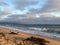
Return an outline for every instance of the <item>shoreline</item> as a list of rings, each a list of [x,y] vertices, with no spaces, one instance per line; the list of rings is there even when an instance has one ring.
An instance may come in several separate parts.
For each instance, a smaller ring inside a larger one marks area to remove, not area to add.
[[[36,34],[27,32],[27,33],[23,31],[20,31],[23,29],[19,29],[8,27],[4,26],[0,26],[0,28],[4,28],[15,31],[21,32],[27,34],[34,35],[35,36],[39,36],[49,38],[55,40],[60,41],[60,39],[56,37],[50,37],[45,35],[45,36],[41,34]]]
[[[10,33],[10,31],[13,32],[18,32],[18,35],[15,36],[25,38],[26,38],[31,36],[43,38],[44,39],[49,41],[51,42],[47,45],[59,45],[60,43],[60,41],[59,40],[51,39],[51,38],[40,35],[36,35],[28,33],[26,33],[16,30],[5,28],[1,27],[3,28],[0,28],[0,33],[2,30],[3,33],[8,32],[6,33]],[[8,35],[8,36],[12,36],[12,35]],[[13,35],[14,38],[15,35]],[[9,37],[9,38],[10,38],[11,37]]]

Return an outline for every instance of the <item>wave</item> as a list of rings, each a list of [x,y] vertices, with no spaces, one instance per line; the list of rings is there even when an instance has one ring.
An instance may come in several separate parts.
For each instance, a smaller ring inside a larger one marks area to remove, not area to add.
[[[53,33],[45,32],[49,29],[45,28],[33,27],[23,27],[19,26],[21,27],[17,26],[5,25],[2,26],[1,24],[0,27],[2,27],[10,29],[17,30],[22,32],[34,34],[46,36],[52,38],[56,38],[60,39],[60,34]]]

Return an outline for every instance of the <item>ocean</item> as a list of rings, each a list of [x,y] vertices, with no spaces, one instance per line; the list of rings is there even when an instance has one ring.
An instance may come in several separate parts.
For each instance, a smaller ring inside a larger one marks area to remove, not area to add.
[[[58,24],[25,24],[13,23],[7,23],[3,22],[5,23],[0,23],[0,27],[9,28],[9,29],[18,30],[22,32],[34,34],[39,35],[46,36],[51,38],[55,38],[60,40],[60,25]]]

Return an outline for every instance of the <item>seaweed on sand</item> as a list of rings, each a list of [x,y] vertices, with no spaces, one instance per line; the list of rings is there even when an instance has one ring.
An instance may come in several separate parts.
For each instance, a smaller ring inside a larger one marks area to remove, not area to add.
[[[0,36],[1,34],[4,38],[5,36],[5,34],[4,33],[0,33]]]
[[[30,37],[26,39],[24,39],[32,42],[36,44],[43,45],[47,45],[45,44],[50,42],[42,38],[37,38],[32,36]]]
[[[11,34],[16,34],[18,33],[12,32],[8,33]]]

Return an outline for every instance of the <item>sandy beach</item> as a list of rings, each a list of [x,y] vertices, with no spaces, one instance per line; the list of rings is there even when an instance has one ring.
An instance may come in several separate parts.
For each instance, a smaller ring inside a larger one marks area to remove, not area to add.
[[[32,42],[30,41],[26,41],[26,39],[32,36],[37,38],[41,38],[47,41],[48,41],[50,42],[45,44],[48,45],[60,45],[60,41],[52,39],[47,37],[42,37],[44,36],[30,34],[18,31],[10,29],[4,28],[0,28],[0,44],[3,45],[31,45],[32,44],[33,45]],[[24,40],[24,43],[22,43],[23,41],[21,40]],[[38,45],[39,44],[34,44],[34,45]],[[28,42],[28,43],[27,44],[27,42]],[[29,42],[30,42],[30,43],[29,44]],[[41,45],[41,44],[40,43],[40,45]]]

